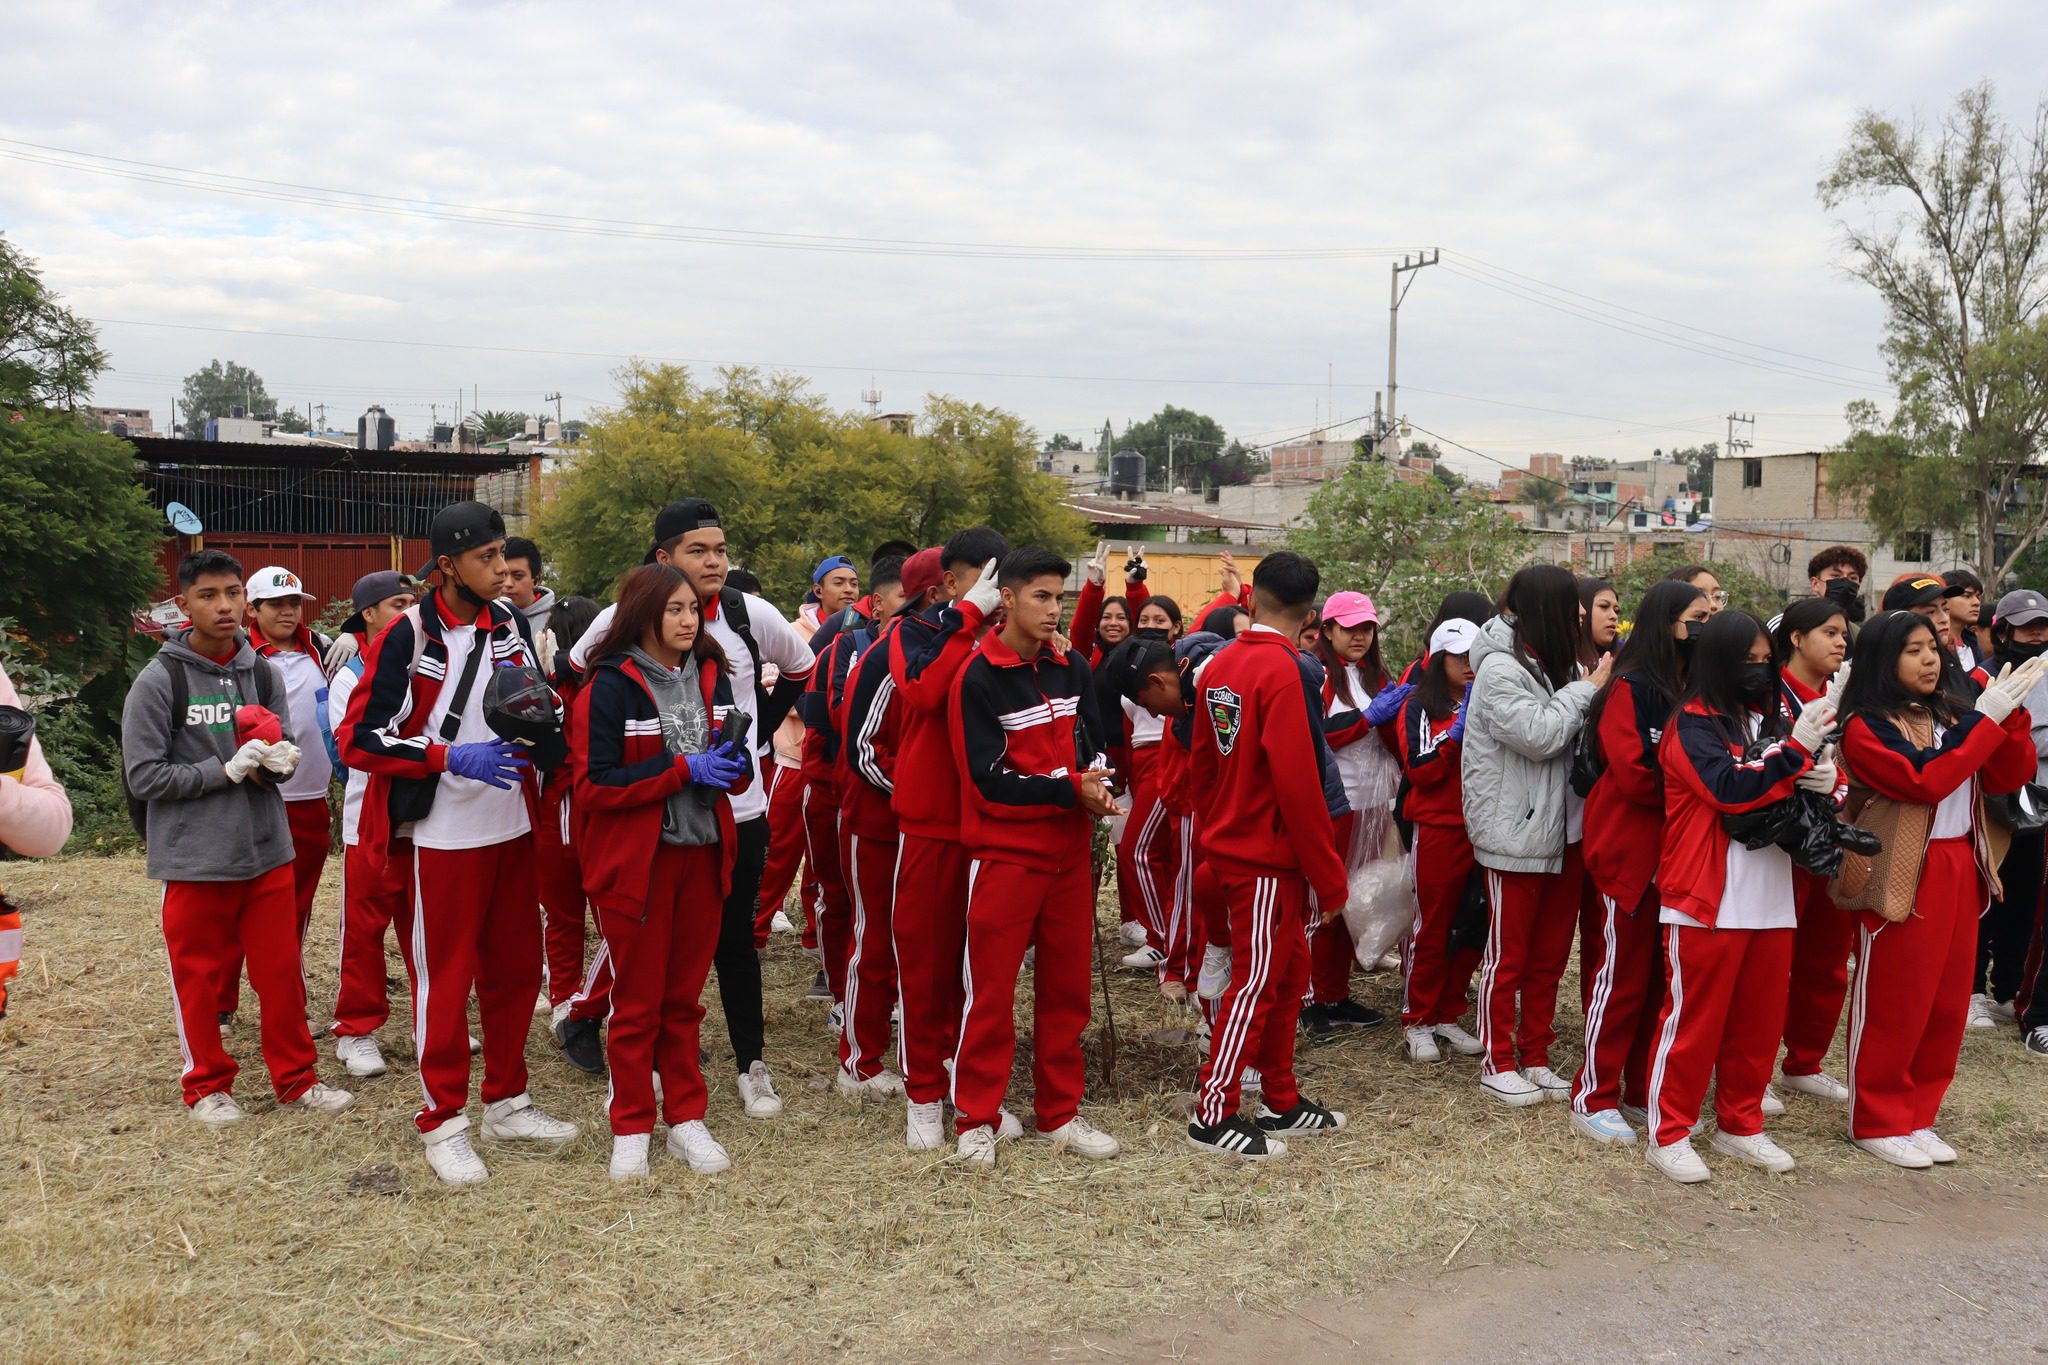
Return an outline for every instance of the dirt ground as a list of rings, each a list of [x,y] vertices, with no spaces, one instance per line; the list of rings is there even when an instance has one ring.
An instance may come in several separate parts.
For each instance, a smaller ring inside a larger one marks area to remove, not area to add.
[[[772,1123],[742,1117],[714,1001],[705,1037],[714,1085],[709,1122],[736,1160],[732,1173],[707,1179],[660,1158],[648,1183],[609,1183],[602,1085],[565,1067],[537,1018],[528,1043],[534,1096],[585,1133],[558,1155],[485,1150],[494,1178],[477,1191],[444,1191],[425,1169],[410,1119],[419,1097],[401,1005],[383,1035],[391,1074],[356,1084],[358,1108],[332,1121],[275,1111],[249,1026],[232,1035],[249,1123],[208,1131],[184,1117],[154,887],[136,859],[79,859],[6,868],[8,891],[26,906],[27,947],[14,1007],[0,1036],[0,1358],[31,1360],[516,1360],[826,1356],[850,1359],[1326,1357],[1476,1360],[1584,1355],[1584,1320],[1615,1322],[1604,1342],[1630,1357],[1686,1359],[1768,1345],[1791,1359],[1823,1359],[1836,1327],[1900,1284],[1886,1310],[1913,1314],[1936,1356],[1964,1328],[2031,1342],[2048,1316],[2026,1299],[2048,1172],[2048,1073],[2023,1056],[2012,1033],[1972,1034],[1942,1127],[1965,1161],[1941,1175],[1896,1173],[1847,1147],[1840,1110],[1796,1097],[1772,1130],[1802,1163],[1786,1178],[1714,1163],[1712,1183],[1680,1191],[1628,1152],[1599,1150],[1569,1134],[1559,1105],[1508,1112],[1479,1098],[1471,1060],[1411,1067],[1390,1027],[1303,1052],[1307,1092],[1351,1114],[1352,1127],[1262,1168],[1199,1158],[1180,1137],[1197,1061],[1181,1015],[1134,974],[1114,979],[1115,1071],[1098,997],[1087,1114],[1126,1143],[1123,1158],[1091,1165],[1029,1142],[1007,1147],[993,1176],[904,1150],[899,1106],[850,1107],[832,1095],[823,1006],[801,998],[812,968],[785,935],[768,949],[769,1053],[789,1109]],[[334,982],[333,868],[306,955],[314,1000],[331,1000]],[[1357,993],[1387,1008],[1395,983],[1361,976]],[[1575,1062],[1578,1040],[1568,1024],[1557,1063]],[[1013,1088],[1012,1108],[1028,1109],[1028,1068]],[[344,1079],[323,1047],[322,1078]]]

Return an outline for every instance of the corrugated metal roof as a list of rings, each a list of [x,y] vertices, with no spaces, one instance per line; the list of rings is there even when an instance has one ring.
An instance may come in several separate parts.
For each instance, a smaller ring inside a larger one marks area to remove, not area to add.
[[[1126,503],[1107,498],[1069,497],[1063,504],[1100,525],[1149,526],[1225,530],[1278,530],[1278,524],[1229,518],[1195,510],[1152,506],[1140,503]]]

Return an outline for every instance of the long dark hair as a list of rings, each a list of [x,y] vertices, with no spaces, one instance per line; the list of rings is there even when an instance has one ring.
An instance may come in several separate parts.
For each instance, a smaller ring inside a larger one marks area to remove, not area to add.
[[[594,621],[600,609],[597,603],[588,597],[570,596],[558,601],[549,614],[546,628],[554,634],[557,648],[565,654],[578,642]]]
[[[1462,698],[1454,697],[1448,680],[1445,663],[1451,652],[1440,650],[1430,656],[1416,685],[1414,699],[1419,702],[1432,720],[1441,720],[1450,715]]]
[[[1137,618],[1143,611],[1145,606],[1155,606],[1169,618],[1171,632],[1177,636],[1181,631],[1184,623],[1182,611],[1177,601],[1172,597],[1162,594],[1154,594],[1147,598],[1131,616],[1132,630],[1137,630]]]
[[[1515,653],[1545,677],[1554,691],[1572,681],[1579,657],[1582,634],[1579,621],[1580,609],[1576,579],[1567,569],[1553,565],[1538,564],[1524,567],[1511,578],[1499,603],[1504,613],[1513,613]]]
[[[1359,705],[1352,688],[1350,670],[1338,655],[1330,638],[1330,622],[1324,621],[1315,646],[1315,652],[1331,680],[1334,691],[1346,706],[1353,707]],[[1363,671],[1369,694],[1376,695],[1387,686],[1388,678],[1382,655],[1382,636],[1378,623],[1374,621],[1372,643],[1358,662]]]
[[[1936,649],[1942,660],[1942,678],[1935,691],[1925,698],[1909,691],[1897,678],[1898,662],[1914,631],[1925,628],[1940,643],[1931,621],[1915,612],[1900,610],[1883,613],[1863,623],[1854,646],[1852,671],[1838,710],[1843,722],[1852,715],[1891,718],[1915,706],[1926,709],[1944,726],[1955,724],[1961,709],[1956,695],[1948,686],[1950,672],[1958,670],[1952,652],[1945,648]]]
[[[1794,648],[1793,635],[1812,633],[1833,618],[1840,617],[1847,623],[1847,614],[1842,604],[1834,599],[1825,597],[1804,597],[1791,602],[1779,617],[1777,627],[1773,633],[1775,650],[1781,662],[1789,664]]]
[[[625,654],[641,644],[646,635],[659,626],[667,603],[678,588],[689,580],[671,564],[654,563],[638,566],[627,574],[621,584],[612,622],[604,635],[587,653],[587,663],[592,669],[603,660]],[[722,649],[701,622],[691,653],[697,661],[715,660],[722,668],[726,660]]]
[[[1217,605],[1204,613],[1197,626],[1197,631],[1216,634],[1227,640],[1236,634],[1233,625],[1235,619],[1249,615],[1243,607],[1234,603]]]
[[[1782,708],[1775,704],[1775,696],[1760,707],[1752,705],[1742,694],[1742,671],[1757,638],[1771,640],[1761,621],[1746,611],[1730,608],[1714,616],[1701,627],[1693,650],[1682,700],[1685,705],[1697,700],[1706,707],[1723,737],[1731,746],[1742,747],[1749,743],[1748,714],[1761,712],[1760,737],[1775,735],[1783,728]],[[1778,661],[1774,644],[1772,648],[1773,679]]]
[[[1602,649],[1593,640],[1591,630],[1592,613],[1595,600],[1602,591],[1615,593],[1618,613],[1619,595],[1610,582],[1603,579],[1587,577],[1578,579],[1579,599],[1584,616],[1579,661],[1588,670],[1597,665]]]
[[[1666,720],[1678,704],[1678,698],[1687,681],[1687,669],[1672,634],[1672,627],[1695,602],[1705,597],[1701,590],[1687,582],[1665,580],[1652,584],[1634,613],[1632,630],[1616,656],[1608,683],[1604,684],[1589,707],[1587,729],[1595,730],[1615,682],[1626,675],[1637,693],[1636,702],[1639,711]],[[1646,687],[1651,696],[1642,696]]]

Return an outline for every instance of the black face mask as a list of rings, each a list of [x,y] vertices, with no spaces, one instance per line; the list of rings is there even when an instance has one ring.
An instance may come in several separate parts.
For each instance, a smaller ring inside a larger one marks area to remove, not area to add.
[[[1678,622],[1682,632],[1673,639],[1677,653],[1681,660],[1689,660],[1695,643],[1694,632],[1697,623],[1689,622]]]
[[[2005,643],[1998,652],[2001,657],[2020,663],[2026,662],[2048,651],[2048,641],[2036,642],[2022,642],[2015,640]]]
[[[1864,619],[1865,606],[1860,594],[1860,585],[1855,580],[1844,578],[1830,580],[1823,586],[1823,595],[1842,606],[1846,618],[1852,623],[1859,623]]]
[[[1137,628],[1132,633],[1133,637],[1138,639],[1165,642],[1169,642],[1169,632],[1166,628],[1150,627]]]
[[[1777,684],[1777,672],[1770,663],[1743,663],[1739,677],[1738,692],[1746,703],[1761,708],[1771,701]]]

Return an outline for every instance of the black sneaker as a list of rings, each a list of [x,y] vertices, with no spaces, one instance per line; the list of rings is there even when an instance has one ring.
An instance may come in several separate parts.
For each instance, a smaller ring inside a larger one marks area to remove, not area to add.
[[[232,1032],[235,1028],[237,1021],[236,1011],[224,1010],[217,1013],[217,1024],[222,1032]]]
[[[554,1025],[554,1032],[565,1059],[572,1066],[591,1075],[602,1075],[606,1069],[600,1021],[595,1019],[583,1020],[566,1018]]]
[[[1268,1133],[1302,1134],[1335,1131],[1347,1126],[1346,1116],[1341,1112],[1331,1111],[1304,1098],[1299,1098],[1296,1105],[1283,1113],[1278,1113],[1261,1104],[1255,1126]]]
[[[1215,1125],[1207,1126],[1190,1122],[1187,1132],[1187,1142],[1198,1149],[1224,1155],[1233,1155],[1248,1160],[1262,1160],[1284,1156],[1287,1150],[1286,1145],[1240,1116],[1234,1115]]]
[[[1381,1026],[1385,1021],[1385,1016],[1379,1011],[1363,1004],[1350,997],[1326,1007],[1327,1017],[1333,1025],[1343,1028],[1373,1028]]]
[[[813,999],[831,999],[831,994],[825,973],[821,969],[815,973],[814,980],[806,993],[806,998]]]
[[[2023,1042],[2024,1051],[2034,1057],[2048,1059],[2048,1026],[2039,1026],[2028,1031]]]
[[[1329,1042],[1337,1036],[1338,1030],[1330,1015],[1330,1007],[1318,1004],[1311,1004],[1303,1007],[1300,1017],[1300,1029],[1306,1033],[1311,1043]]]

